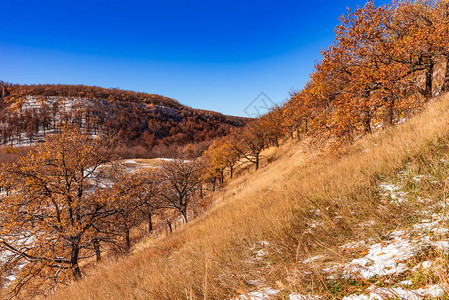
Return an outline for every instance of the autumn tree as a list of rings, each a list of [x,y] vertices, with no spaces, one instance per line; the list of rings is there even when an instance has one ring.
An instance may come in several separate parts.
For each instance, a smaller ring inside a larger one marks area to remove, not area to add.
[[[213,162],[209,160],[210,159],[206,157],[205,165],[201,172],[200,178],[202,182],[203,183],[211,185],[211,190],[214,191],[216,190],[217,182],[217,181],[221,179],[221,173],[220,169],[215,167],[213,164]],[[202,193],[202,190],[199,192]]]
[[[130,230],[134,227],[142,223],[142,220],[148,220],[150,229],[152,227],[151,220],[151,216],[159,206],[157,198],[158,194],[158,190],[155,173],[152,169],[129,173],[123,171],[116,173],[112,180],[112,186],[105,191],[103,197],[107,197],[111,207],[115,213],[109,221],[110,227],[106,232],[107,236],[111,231],[115,230],[118,234],[122,235],[125,243],[125,249],[127,252],[131,249]]]
[[[221,150],[224,154],[224,158],[225,164],[229,171],[230,178],[232,179],[234,174],[234,169],[238,162],[240,161],[241,155],[237,149],[233,146],[232,141],[232,137],[226,136],[222,138],[222,142],[220,152]]]
[[[435,37],[436,43],[435,45],[442,54],[445,60],[444,79],[443,84],[441,90],[444,92],[449,92],[449,37],[449,1],[438,1],[438,2],[434,11],[434,15]]]
[[[215,191],[215,183],[217,177],[222,185],[224,181],[224,171],[227,167],[227,163],[226,159],[227,153],[225,148],[224,150],[224,140],[220,139],[215,140],[204,154],[205,162],[207,166],[206,173],[212,178],[214,186]]]
[[[94,178],[99,167],[115,158],[107,149],[107,141],[100,139],[92,139],[76,129],[65,129],[61,134],[51,137],[43,144],[30,151],[26,156],[19,158],[17,163],[1,166],[0,186],[9,186],[11,192],[3,196],[0,202],[1,220],[0,248],[5,259],[1,267],[2,274],[14,274],[15,280],[8,285],[9,295],[18,295],[24,285],[28,287],[26,291],[31,295],[49,292],[59,283],[72,279],[79,280],[82,276],[79,262],[93,255],[93,240],[96,236],[94,226],[112,215],[114,211],[104,197],[100,197],[101,183]]]
[[[281,106],[274,106],[267,114],[263,115],[260,119],[261,127],[265,128],[267,132],[268,137],[268,142],[279,148],[279,143],[280,139],[284,137],[287,131],[283,121],[283,112]]]
[[[373,125],[393,124],[398,119],[420,107],[426,100],[433,96],[435,90],[434,75],[438,59],[446,59],[449,34],[448,20],[449,12],[447,2],[441,1],[420,0],[395,2],[377,7],[372,0],[364,5],[342,16],[336,30],[335,43],[322,52],[323,58],[315,67],[310,80],[302,91],[293,94],[290,101],[283,107],[284,124],[292,137],[292,131],[299,129],[316,138],[333,137],[340,141],[347,141],[372,131]],[[449,75],[447,75],[447,84],[443,83],[442,90],[449,84]],[[446,64],[446,74],[449,74],[449,63]]]
[[[447,16],[440,20],[435,13],[434,1],[407,1],[399,2],[395,10],[395,15],[392,21],[391,28],[391,36],[394,42],[394,48],[395,52],[392,58],[407,68],[405,79],[417,81],[417,76],[418,72],[424,72],[424,88],[417,82],[416,87],[419,93],[428,98],[432,97],[434,86],[434,74],[437,56],[443,53],[442,50],[448,49],[446,45],[441,48],[441,42],[445,43],[447,39],[437,33],[438,28],[442,23],[447,22]],[[409,77],[414,76],[414,78]]]
[[[257,119],[247,124],[242,130],[233,136],[232,143],[234,150],[238,152],[241,156],[249,162],[253,163],[257,170],[260,164],[260,157],[262,150],[266,148],[268,141],[269,135],[265,128],[262,125],[259,119]]]

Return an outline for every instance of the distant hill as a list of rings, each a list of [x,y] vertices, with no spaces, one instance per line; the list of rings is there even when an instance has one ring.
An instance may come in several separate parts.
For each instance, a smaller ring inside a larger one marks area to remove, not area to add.
[[[181,104],[176,100],[159,95],[122,90],[114,88],[110,89],[92,86],[78,85],[51,85],[47,84],[33,85],[27,85],[9,84],[0,82],[0,145],[27,145],[45,140],[46,134],[55,132],[61,124],[70,124],[78,126],[93,135],[104,134],[117,134],[126,147],[130,148],[137,147],[148,149],[156,148],[163,152],[169,148],[208,141],[227,134],[231,128],[244,126],[249,119],[239,117],[229,116],[215,112],[190,108]]]

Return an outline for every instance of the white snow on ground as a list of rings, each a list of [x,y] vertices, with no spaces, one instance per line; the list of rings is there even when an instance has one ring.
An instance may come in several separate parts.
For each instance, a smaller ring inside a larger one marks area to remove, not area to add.
[[[264,260],[267,255],[267,253],[265,249],[263,248],[268,248],[270,245],[271,244],[267,241],[260,241],[256,243],[249,249],[254,253],[254,255],[252,259],[254,261],[259,261]]]
[[[350,242],[340,247],[347,249],[354,249],[362,247],[366,245],[366,242],[362,240],[363,241],[356,241]]]
[[[260,288],[259,289],[251,292],[243,293],[233,300],[258,300],[273,299],[280,291],[279,289],[275,289],[266,287],[261,288],[263,283],[258,279],[249,279],[245,282]],[[270,247],[270,242],[262,240],[253,244],[249,249],[251,251],[252,255],[251,259],[248,260],[249,263],[254,263],[262,261],[266,259],[267,254],[266,248]]]
[[[256,254],[254,258],[256,260],[263,260],[267,254],[265,250],[262,249],[255,252],[255,254]]]
[[[323,226],[323,223],[321,222],[319,222],[315,220],[311,220],[308,225],[308,227],[305,231],[305,233],[312,233],[315,227],[316,228]]]
[[[9,275],[4,278],[7,282],[6,283],[6,285],[12,284],[11,283],[17,279],[17,273],[20,272],[27,263],[26,262],[22,262],[17,266],[15,271],[11,272],[10,275]]]
[[[325,258],[325,256],[323,255],[316,255],[318,256],[311,257],[307,259],[302,261],[302,262],[306,264],[314,262],[320,259]]]
[[[127,172],[130,173],[137,172],[135,171],[146,169],[157,169],[162,167],[164,161],[165,162],[175,162],[176,160],[177,159],[167,158],[154,158],[153,160],[153,164],[149,164],[143,161],[137,161],[133,159],[125,159],[121,161],[121,164],[125,167]],[[191,160],[184,160],[185,164],[191,162]]]
[[[170,158],[158,158],[159,160],[164,161],[169,161],[172,162],[177,160]]]
[[[121,164],[125,169],[127,173],[132,173],[136,172],[140,170],[149,169],[153,169],[158,167],[156,166],[150,165],[145,163],[139,162],[135,160],[131,159],[121,160]]]
[[[376,300],[391,299],[418,300],[422,299],[425,297],[435,298],[443,296],[444,290],[440,286],[436,285],[432,285],[427,287],[414,290],[407,290],[400,287],[388,288],[379,288],[372,286],[366,290],[370,295],[363,294],[359,295],[351,295],[343,298],[343,300]]]
[[[418,176],[414,176],[412,179],[417,182],[422,181],[420,180],[424,179],[428,177],[425,175],[416,175]]]
[[[442,251],[448,252],[449,248],[449,242],[444,240],[449,231],[449,229],[442,227],[445,218],[444,214],[433,214],[430,218],[413,225],[411,229],[405,230],[398,230],[391,233],[389,239],[380,243],[371,244],[364,256],[353,260],[345,264],[328,268],[325,271],[333,273],[338,270],[342,271],[345,278],[364,278],[368,279],[376,276],[397,275],[404,273],[408,269],[406,262],[417,255],[425,246],[432,246]],[[404,197],[408,193],[402,192],[400,186],[388,183],[381,183],[379,187],[383,194],[400,203],[406,200]],[[362,242],[354,242],[343,246],[345,248],[356,248],[363,245]],[[413,180],[419,180],[425,176],[415,176]],[[431,265],[421,264],[424,268]]]
[[[367,254],[363,257],[356,259],[343,266],[344,276],[350,278],[361,276],[368,279],[378,275],[397,275],[402,273],[408,269],[404,262],[413,257],[414,257],[419,249],[419,245],[414,244],[401,236],[405,235],[403,231],[397,231],[392,234],[392,240],[386,245],[381,243],[377,243],[371,246]]]
[[[432,267],[432,262],[430,261],[423,261],[425,262],[421,262],[412,269],[412,270],[416,271],[414,270],[425,269],[423,270],[427,269],[431,269],[429,268]]]
[[[161,161],[175,162],[180,159],[168,158],[156,158]],[[192,161],[190,160],[183,160],[184,163],[189,163]]]
[[[426,231],[426,230],[433,233],[433,234],[437,234],[441,235],[445,234],[449,232],[449,228],[442,227],[442,223],[444,222],[444,216],[439,215],[437,214],[433,214],[431,219],[427,219],[421,220],[421,223],[413,224],[413,228],[417,230]]]
[[[324,298],[322,298],[317,296],[305,295],[300,294],[296,293],[291,293],[293,294],[290,294],[288,299],[291,300],[319,300]]]
[[[124,163],[133,164],[139,164],[139,163],[132,159],[129,159],[121,161]]]
[[[362,248],[367,250],[362,252],[362,256],[343,264],[335,265],[322,270],[329,274],[328,279],[336,278],[336,274],[342,274],[343,278],[364,280],[374,278],[378,276],[399,275],[403,274],[408,270],[413,271],[428,270],[435,266],[431,260],[413,263],[413,259],[429,247],[449,254],[449,230],[446,225],[446,216],[444,212],[436,214],[431,212],[447,207],[443,202],[428,206],[429,211],[423,213],[430,214],[427,218],[405,230],[397,230],[390,233],[385,241],[374,243],[370,241],[356,241],[345,244],[341,248],[352,249]],[[373,285],[365,290],[363,294],[355,294],[342,298],[346,300],[365,300],[404,299],[418,300],[444,296],[444,291],[442,287],[436,284],[422,287],[417,289],[410,289],[413,280],[404,280],[393,287],[378,287]],[[383,182],[379,187],[381,195],[388,197],[399,204],[409,200],[405,197],[408,193],[401,191],[401,186]],[[259,290],[240,296],[235,300],[248,299],[252,300],[276,298],[280,290],[268,288],[259,288]],[[270,245],[263,242],[254,244],[251,249],[254,254],[253,261],[263,260],[267,253],[263,250]],[[322,299],[318,296],[304,295],[296,293],[292,293],[287,298],[291,300],[313,300]],[[306,264],[325,258],[321,255],[316,255],[302,261]],[[423,176],[414,176],[413,181],[419,181],[429,177]],[[316,227],[320,224],[312,222],[310,228]],[[258,287],[262,284],[254,284]]]
[[[376,276],[391,275],[399,275],[410,269],[406,263],[419,254],[421,250],[429,246],[449,254],[449,242],[446,240],[449,230],[442,225],[446,219],[444,213],[441,214],[433,214],[429,219],[425,219],[418,223],[413,225],[410,229],[393,231],[390,235],[390,239],[380,243],[376,243],[370,246],[363,256],[344,264],[325,269],[329,273],[335,273],[335,271],[339,271],[343,273],[343,277],[356,279],[361,278],[369,279]],[[344,298],[344,300],[360,300],[391,299],[391,298],[416,300],[426,298],[431,298],[440,297],[444,294],[444,290],[438,285],[433,285],[413,290],[404,288],[412,284],[411,280],[406,280],[400,283],[403,287],[380,288],[373,285],[365,291],[365,294],[359,295],[352,295]],[[413,271],[429,269],[433,266],[432,261],[424,261],[415,265],[412,269]],[[350,243],[342,247],[355,248],[360,243]]]
[[[412,285],[413,283],[414,282],[410,279],[402,281],[401,280],[400,284],[406,286]]]
[[[330,273],[341,269],[345,278],[364,278],[368,279],[377,276],[394,275],[398,275],[408,270],[406,262],[417,255],[425,246],[432,246],[442,251],[448,252],[449,248],[449,242],[441,239],[447,234],[449,230],[441,227],[444,216],[434,214],[431,219],[423,220],[419,223],[414,225],[411,230],[401,230],[395,231],[390,234],[390,239],[381,243],[376,243],[370,246],[366,254],[343,265],[338,265],[324,270]],[[430,267],[429,263],[422,263],[423,268]],[[347,246],[353,247],[352,243]]]
[[[243,294],[236,298],[234,299],[237,300],[264,300],[271,299],[275,296],[281,291],[279,290],[278,290],[270,288],[263,288],[259,290],[247,293],[248,294]]]
[[[10,106],[9,111],[14,112],[23,117],[24,112],[31,113],[33,115],[39,115],[43,110],[44,106],[51,110],[57,107],[57,111],[54,115],[52,111],[52,117],[54,124],[52,126],[48,125],[46,129],[41,125],[36,132],[29,136],[24,132],[11,136],[6,144],[19,147],[30,146],[45,141],[45,136],[49,134],[53,134],[58,131],[55,124],[64,123],[67,115],[71,121],[77,113],[81,113],[82,117],[80,118],[79,123],[82,128],[86,128],[86,117],[84,113],[82,113],[86,108],[94,106],[94,104],[99,102],[106,106],[107,101],[103,99],[94,99],[75,97],[45,96],[46,97],[28,95],[23,103],[15,103],[15,105]],[[92,128],[90,134],[95,137],[96,134],[96,130]]]
[[[381,183],[379,186],[381,192],[380,194],[384,196],[388,196],[393,200],[399,202],[397,203],[401,203],[405,200],[404,197],[409,193],[401,191],[401,187],[400,186],[389,183]]]

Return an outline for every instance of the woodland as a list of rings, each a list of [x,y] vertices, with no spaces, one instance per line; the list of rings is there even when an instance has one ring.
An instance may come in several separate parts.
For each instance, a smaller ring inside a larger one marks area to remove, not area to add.
[[[133,242],[129,233],[143,225],[151,235],[155,214],[164,223],[175,215],[187,225],[194,216],[190,207],[201,205],[204,198],[234,179],[236,168],[257,171],[267,162],[262,151],[277,148],[291,140],[307,140],[311,146],[319,148],[325,145],[335,150],[377,130],[391,128],[421,111],[435,96],[449,91],[449,3],[445,1],[401,1],[379,6],[369,0],[365,6],[349,11],[339,19],[334,43],[322,52],[322,60],[317,63],[304,89],[293,93],[288,101],[272,108],[270,112],[255,119],[248,119],[188,108],[171,99],[162,96],[85,86],[1,84],[0,138],[3,145],[0,181],[2,199],[0,203],[0,245],[5,297],[29,297],[52,294],[59,286],[83,279],[82,262],[100,261],[112,253],[125,256],[132,253]],[[125,157],[172,157],[156,168],[127,172],[119,162]],[[26,149],[16,146],[26,142]]]

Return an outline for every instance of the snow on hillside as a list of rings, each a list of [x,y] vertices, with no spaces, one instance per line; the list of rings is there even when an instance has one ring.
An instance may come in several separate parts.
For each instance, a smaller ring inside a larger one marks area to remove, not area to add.
[[[8,114],[11,115],[36,117],[43,118],[42,115],[47,115],[47,124],[41,124],[35,131],[15,133],[10,136],[8,140],[2,141],[3,144],[22,147],[45,141],[45,134],[53,134],[57,132],[59,125],[69,122],[74,122],[79,124],[80,128],[87,129],[86,122],[87,124],[86,111],[92,109],[99,105],[105,109],[109,104],[105,99],[94,99],[75,97],[69,97],[49,96],[45,97],[28,95],[24,101],[14,103],[8,107]],[[98,128],[93,127],[89,129],[89,134],[96,136],[98,132]],[[9,124],[0,123],[3,128]]]
[[[77,124],[82,130],[88,130],[89,135],[96,136],[102,132],[102,121],[100,121],[104,116],[105,112],[112,112],[111,104],[105,99],[76,97],[44,96],[46,97],[28,95],[22,100],[11,104],[8,108],[6,114],[12,117],[13,123],[17,116],[20,119],[35,118],[39,118],[41,121],[37,128],[33,128],[33,130],[22,130],[23,132],[12,131],[7,139],[0,141],[2,144],[22,147],[27,146],[44,141],[47,134],[53,134],[58,132],[60,124]],[[132,103],[141,109],[145,109],[151,111],[155,111],[168,116],[174,117],[176,113],[174,109],[170,107],[155,105],[150,106],[139,103]],[[0,121],[0,126],[3,130],[8,129],[9,124]]]
[[[320,272],[329,280],[349,280],[373,283],[361,293],[354,294],[344,297],[343,300],[359,300],[410,299],[414,300],[438,298],[444,296],[445,290],[439,284],[415,285],[413,274],[420,273],[430,274],[439,270],[442,266],[431,258],[422,259],[429,253],[439,253],[443,255],[449,255],[449,230],[446,225],[446,204],[441,202],[433,203],[429,202],[426,211],[422,212],[426,217],[408,227],[384,233],[385,239],[379,243],[372,240],[351,241],[341,246],[342,251],[351,250],[359,251],[359,256],[344,263],[327,262],[327,267],[322,268]],[[403,190],[403,185],[386,182],[381,182],[378,191],[380,196],[396,205],[406,204],[409,200],[409,192]],[[254,300],[277,299],[282,289],[264,286],[257,280],[252,280],[252,284],[259,287],[255,290],[241,295],[235,299],[247,299]],[[253,261],[259,263],[266,259],[269,242],[264,241],[250,249],[254,254]],[[325,255],[317,255],[301,261],[304,265],[314,269],[317,261],[329,261]],[[300,300],[325,299],[315,295],[306,295],[290,293],[287,299]],[[431,179],[428,175],[413,176],[412,181],[418,182],[426,178]],[[385,278],[385,286],[379,286],[374,283],[379,278]],[[425,202],[430,200],[418,198],[418,201]]]

